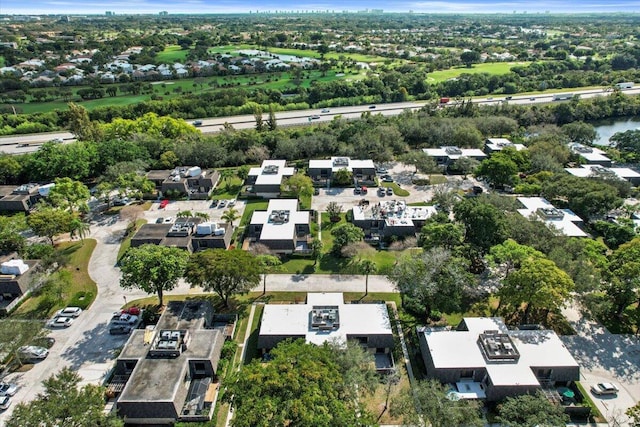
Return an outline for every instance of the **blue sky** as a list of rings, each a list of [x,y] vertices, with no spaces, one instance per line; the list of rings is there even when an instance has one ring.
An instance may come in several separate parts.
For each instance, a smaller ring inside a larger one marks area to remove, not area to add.
[[[544,0],[532,2],[531,0],[499,0],[495,1],[475,0],[436,0],[426,1],[416,0],[412,1],[352,0],[339,1],[335,0],[279,0],[252,1],[232,0],[56,0],[0,0],[0,14],[104,14],[108,9],[118,14],[137,13],[154,14],[163,10],[173,13],[224,13],[256,11],[295,10],[323,10],[338,11],[347,10],[354,11],[369,8],[382,9],[389,12],[405,12],[409,11],[431,13],[488,13],[499,12],[510,13],[514,11],[521,12],[536,13],[548,11],[555,13],[640,12],[640,1],[636,0]]]

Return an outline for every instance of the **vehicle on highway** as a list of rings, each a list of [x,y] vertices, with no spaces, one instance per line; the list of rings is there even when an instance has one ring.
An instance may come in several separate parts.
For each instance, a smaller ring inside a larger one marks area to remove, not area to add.
[[[322,108],[321,113],[328,113],[331,111],[327,108],[323,109]]]
[[[47,324],[50,328],[65,328],[70,327],[73,323],[74,319],[70,317],[54,317],[54,318],[48,321]]]
[[[133,330],[132,326],[128,325],[118,324],[111,324],[109,327],[109,334],[114,335],[121,335],[128,334]]]
[[[537,99],[534,97],[530,97],[530,101],[534,101]]]
[[[321,118],[320,117],[319,115],[313,115],[309,117],[309,121],[313,120],[317,120]]]
[[[18,389],[18,384],[6,383],[2,382],[4,383],[0,383],[0,396],[14,396]]]
[[[55,315],[55,316],[60,317],[77,317],[81,314],[83,310],[79,307],[75,307],[71,306],[73,307],[66,307],[63,309],[57,311]]]
[[[488,97],[485,99],[489,100],[493,100],[493,97]]]
[[[9,396],[1,396],[0,399],[0,410],[4,410],[8,409],[11,404],[11,401]]]
[[[18,349],[18,355],[22,361],[44,360],[48,356],[49,352],[46,348],[37,346],[30,345],[32,346],[23,346]]]
[[[64,142],[65,141],[61,138],[54,138],[49,141],[50,142],[51,142],[59,144]]]
[[[21,143],[17,145],[17,148],[21,148],[28,147],[31,145],[28,143]]]
[[[202,120],[196,120],[192,122],[192,125],[198,127],[198,126],[202,126],[203,122]]]
[[[613,395],[617,394],[619,390],[618,389],[614,384],[610,383],[599,383],[592,386],[591,385],[591,390],[593,394],[598,395]]]
[[[367,108],[371,109],[375,109],[377,107],[374,105],[372,105]]]
[[[514,98],[511,96],[507,96],[506,95],[505,100],[511,100]]]

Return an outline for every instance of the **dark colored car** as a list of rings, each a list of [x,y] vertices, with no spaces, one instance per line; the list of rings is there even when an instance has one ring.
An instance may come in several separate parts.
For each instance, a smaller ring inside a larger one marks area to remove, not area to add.
[[[109,334],[114,335],[119,335],[128,334],[132,331],[132,327],[127,325],[111,325],[109,328]]]
[[[369,109],[374,109],[377,107],[375,105],[371,105],[370,107],[369,105]]]

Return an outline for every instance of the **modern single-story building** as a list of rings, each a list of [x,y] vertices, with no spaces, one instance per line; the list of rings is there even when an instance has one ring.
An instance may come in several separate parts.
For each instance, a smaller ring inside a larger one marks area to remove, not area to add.
[[[286,160],[263,160],[261,167],[251,168],[249,172],[246,184],[251,186],[251,193],[267,198],[276,197],[280,194],[280,186],[285,179],[294,175],[295,171],[294,167],[286,167]]]
[[[42,197],[48,196],[50,189],[56,185],[52,183],[44,185],[30,183],[15,187],[10,191],[3,191],[0,200],[0,211],[21,212],[29,212]],[[7,186],[3,186],[3,190],[7,188]]]
[[[353,224],[363,229],[366,240],[374,241],[393,236],[412,236],[419,233],[426,220],[437,212],[435,206],[408,206],[404,200],[383,200],[373,204],[363,203],[353,207]]]
[[[392,352],[394,341],[390,319],[386,304],[378,303],[344,304],[343,293],[308,293],[306,304],[265,304],[258,339],[258,348],[266,353],[286,339],[303,339],[307,342],[319,345],[334,340],[341,344],[350,340],[358,341],[362,346],[375,355],[377,370],[384,371],[393,367]]]
[[[586,146],[582,144],[578,143],[572,143],[568,145],[571,151],[572,152],[578,155],[585,160],[587,164],[592,165],[598,165],[606,167],[612,167],[612,161],[607,157],[605,152],[595,147]]]
[[[197,166],[191,167],[177,167],[172,170],[152,170],[147,173],[146,177],[155,184],[156,189],[164,193],[168,191],[174,191],[180,194],[186,194],[191,199],[203,200],[207,199],[217,184],[220,176],[216,170],[206,171]]]
[[[513,143],[508,139],[504,138],[488,138],[485,142],[484,152],[488,155],[501,151],[506,148],[510,147],[515,149],[517,151],[525,150],[527,148],[523,144],[519,144]]]
[[[588,164],[575,168],[565,168],[566,171],[572,175],[579,177],[582,177],[615,178],[627,181],[636,186],[640,184],[640,174],[631,168],[617,167],[606,167],[592,164]]]
[[[33,291],[41,285],[42,281],[37,281],[33,274],[35,267],[39,264],[39,260],[24,260],[17,258],[17,254],[13,254],[0,258],[0,314],[6,314]]]
[[[308,175],[313,179],[314,183],[322,185],[331,185],[332,175],[341,169],[345,169],[352,173],[354,179],[361,185],[375,185],[376,169],[373,160],[355,160],[348,157],[332,157],[331,159],[323,160],[309,160]]]
[[[501,318],[489,317],[464,318],[455,330],[421,327],[417,329],[422,356],[426,366],[427,376],[447,384],[455,385],[457,397],[468,399],[483,399],[494,402],[510,397],[546,389],[556,391],[555,387],[566,386],[579,379],[580,371],[579,366],[555,332],[548,330],[509,330]]]
[[[283,254],[290,254],[296,252],[304,253],[309,251],[308,243],[310,238],[310,211],[298,211],[298,199],[271,199],[266,211],[254,211],[252,215],[248,229],[248,239],[245,239],[245,250],[252,243],[259,243],[265,245],[273,252]]]
[[[422,150],[429,156],[433,157],[437,164],[441,166],[448,166],[457,160],[462,157],[466,157],[481,161],[489,157],[482,150],[473,148],[469,149],[461,148],[454,146],[443,146],[439,148],[426,148]]]
[[[184,301],[169,301],[155,329],[135,329],[117,359],[112,384],[124,384],[116,403],[117,414],[128,424],[172,425],[179,421],[205,422],[211,420],[219,389],[219,381],[216,373],[225,338],[221,330],[213,327],[213,308],[209,302],[198,300]]]
[[[581,228],[584,224],[582,219],[569,209],[558,209],[545,199],[540,197],[518,197],[517,200],[521,203],[524,208],[517,210],[521,215],[528,219],[535,218],[545,222],[551,228],[557,230],[563,235],[573,237],[588,237],[588,234]]]
[[[137,247],[146,244],[151,244],[178,247],[192,252],[209,248],[227,249],[230,244],[233,232],[233,227],[227,223],[204,222],[202,218],[193,217],[191,218],[179,218],[172,224],[143,224],[131,240],[131,247]]]

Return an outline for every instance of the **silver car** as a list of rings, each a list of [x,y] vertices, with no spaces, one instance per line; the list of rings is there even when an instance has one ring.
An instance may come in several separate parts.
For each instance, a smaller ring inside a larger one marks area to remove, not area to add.
[[[11,403],[10,397],[8,396],[1,396],[0,399],[0,410],[4,410],[8,409]]]
[[[21,359],[29,361],[30,360],[42,360],[47,357],[49,352],[46,348],[37,346],[23,346],[18,349],[18,353]]]
[[[18,389],[18,385],[10,383],[0,383],[0,396],[14,396]]]
[[[591,391],[596,395],[613,395],[617,394],[619,390],[618,389],[614,384],[610,383],[599,383],[592,386],[591,387]]]

